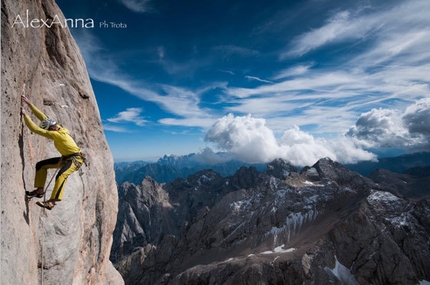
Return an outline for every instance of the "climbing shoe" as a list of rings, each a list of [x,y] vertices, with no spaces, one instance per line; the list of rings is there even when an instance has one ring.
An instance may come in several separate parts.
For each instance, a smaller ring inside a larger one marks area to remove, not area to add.
[[[52,209],[55,205],[56,204],[50,201],[38,201],[36,204],[41,207],[49,210],[53,210]]]
[[[36,190],[29,192],[31,191],[26,191],[26,195],[29,197],[43,198],[43,197],[45,193],[45,192],[40,193],[37,189]]]

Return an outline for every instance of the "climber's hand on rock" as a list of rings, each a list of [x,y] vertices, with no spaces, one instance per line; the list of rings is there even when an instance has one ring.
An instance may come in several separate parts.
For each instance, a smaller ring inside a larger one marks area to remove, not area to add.
[[[31,103],[28,98],[24,95],[22,95],[21,99],[22,97],[22,102],[26,103],[27,104],[31,104]]]
[[[21,115],[26,115],[27,113],[25,109],[23,108],[25,107],[21,107]]]

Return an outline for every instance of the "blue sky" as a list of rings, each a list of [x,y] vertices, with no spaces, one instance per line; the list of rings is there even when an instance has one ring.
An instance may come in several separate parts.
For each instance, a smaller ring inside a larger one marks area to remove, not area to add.
[[[233,158],[251,162],[266,162],[280,156],[300,165],[309,165],[326,156],[344,163],[375,159],[376,155],[429,150],[430,122],[430,2],[425,0],[407,1],[252,1],[186,1],[146,0],[66,1],[57,1],[66,18],[90,18],[94,20],[95,28],[70,28],[83,54],[98,102],[105,133],[115,161],[138,160],[155,160],[166,154],[182,155],[194,152],[200,154],[201,159],[216,160],[215,151],[225,151]]]

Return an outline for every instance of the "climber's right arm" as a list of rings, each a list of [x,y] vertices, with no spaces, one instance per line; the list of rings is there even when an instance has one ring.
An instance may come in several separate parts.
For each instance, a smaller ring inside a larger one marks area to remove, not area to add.
[[[22,114],[26,125],[31,131],[35,133],[50,139],[52,139],[52,137],[49,131],[41,128],[34,123],[31,119],[29,115],[27,114],[23,108],[21,110],[21,114]]]
[[[22,102],[26,103],[30,108],[34,115],[41,121],[45,120],[47,117],[46,115],[30,102],[28,98],[24,95],[22,95]]]

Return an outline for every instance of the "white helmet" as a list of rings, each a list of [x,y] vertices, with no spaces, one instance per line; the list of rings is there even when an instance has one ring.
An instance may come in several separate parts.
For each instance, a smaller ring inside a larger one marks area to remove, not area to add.
[[[41,121],[40,125],[38,126],[43,129],[48,130],[50,126],[56,125],[56,122],[53,120],[49,118],[44,119],[46,120]]]

